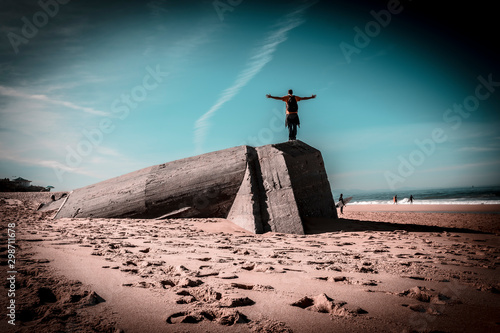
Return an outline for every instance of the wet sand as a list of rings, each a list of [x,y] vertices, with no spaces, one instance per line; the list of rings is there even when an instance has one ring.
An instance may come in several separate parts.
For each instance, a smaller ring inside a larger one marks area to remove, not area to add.
[[[169,220],[123,219],[50,219],[54,212],[36,212],[36,206],[47,197],[0,194],[0,212],[2,219],[2,241],[6,236],[7,223],[16,223],[16,330],[4,318],[0,324],[1,331],[38,332],[77,332],[81,331],[118,332],[429,332],[491,332],[500,330],[500,287],[497,269],[500,263],[499,235],[500,215],[492,211],[474,211],[481,207],[448,212],[449,207],[432,207],[432,211],[401,211],[402,207],[363,207],[349,204],[339,220],[311,219],[306,221],[307,235],[291,235],[272,233],[253,235],[224,219],[173,219]],[[3,272],[7,271],[7,249],[2,245],[1,253]],[[6,295],[8,286],[3,285],[0,292]],[[2,298],[2,308],[6,310],[6,299]]]
[[[476,213],[500,213],[500,205],[494,204],[479,204],[475,205],[451,204],[442,205],[438,204],[416,204],[353,204],[347,206],[349,211],[364,212],[446,212],[455,213],[459,212]]]

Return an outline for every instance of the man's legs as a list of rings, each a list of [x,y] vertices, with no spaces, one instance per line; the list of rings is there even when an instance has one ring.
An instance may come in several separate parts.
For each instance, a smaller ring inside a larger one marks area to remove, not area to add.
[[[289,133],[289,140],[296,140],[297,130],[297,124],[293,123],[288,125]]]

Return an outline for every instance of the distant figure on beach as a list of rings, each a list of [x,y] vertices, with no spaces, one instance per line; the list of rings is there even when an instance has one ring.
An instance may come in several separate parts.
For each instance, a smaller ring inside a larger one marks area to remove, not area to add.
[[[397,196],[396,194],[393,198],[393,204],[397,204]]]
[[[343,197],[343,195],[341,192],[338,202],[339,200],[340,206],[340,211],[342,215],[343,213],[343,208],[345,204]]]
[[[413,197],[411,194],[409,200],[412,205],[413,202]]]
[[[294,90],[290,89],[287,96],[280,97],[276,97],[269,94],[266,95],[267,98],[271,98],[273,99],[280,100],[286,103],[286,110],[285,127],[288,127],[289,131],[289,140],[296,140],[297,130],[297,126],[300,127],[300,121],[298,115],[298,102],[302,100],[314,99],[317,95],[313,95],[310,97],[301,97],[293,95],[293,91]]]

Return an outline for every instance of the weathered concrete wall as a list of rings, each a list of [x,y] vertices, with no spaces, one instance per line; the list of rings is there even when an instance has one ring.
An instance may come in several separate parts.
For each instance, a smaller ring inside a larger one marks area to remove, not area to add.
[[[304,234],[303,228],[290,177],[283,153],[272,145],[269,145],[256,148],[259,157],[258,160],[260,166],[263,188],[264,186],[265,204],[263,208],[267,210],[268,218],[267,222],[271,231],[283,233]]]
[[[172,206],[178,209],[187,209],[182,213],[176,214],[177,217],[226,217],[231,207],[242,182],[247,163],[247,146],[240,146],[163,164],[154,167],[148,178],[145,190],[146,208],[147,212],[144,217],[153,218],[164,215]]]
[[[261,198],[263,188],[260,183],[258,174],[261,172],[257,168],[258,158],[257,153],[253,147],[247,147],[247,155],[248,157],[246,170],[242,182],[227,218],[229,220],[247,230],[257,234],[264,232],[264,224],[267,219],[264,222],[262,215]]]
[[[152,168],[150,167],[145,169],[139,170],[128,174],[75,190],[70,193],[66,202],[61,208],[55,218],[72,217],[139,217],[146,211],[144,189],[149,174]]]
[[[250,158],[245,176],[230,213],[227,218],[235,223],[248,230],[256,233],[270,231],[284,233],[304,234],[304,221],[309,217],[320,217],[337,218],[337,213],[323,161],[320,151],[300,141],[289,141],[289,142],[255,148],[255,154],[249,154]]]
[[[143,169],[73,191],[56,217],[112,217],[157,218],[170,213],[170,217],[226,217],[230,209],[243,178],[246,167],[246,146],[240,146],[167,163]]]
[[[277,144],[272,147],[282,152],[286,163],[292,184],[292,187],[301,218],[314,217],[322,217],[337,218],[337,211],[333,203],[334,201],[324,165],[324,162],[320,151],[300,141],[296,141],[291,144]]]
[[[321,154],[318,150],[300,141],[292,141],[284,143],[253,148],[248,146],[236,147],[171,162],[147,168],[73,191],[55,218],[72,217],[121,217],[144,218],[199,217],[223,217],[254,233],[260,233],[270,231],[285,233],[304,234],[304,219],[311,217],[323,217],[336,218],[337,214]]]

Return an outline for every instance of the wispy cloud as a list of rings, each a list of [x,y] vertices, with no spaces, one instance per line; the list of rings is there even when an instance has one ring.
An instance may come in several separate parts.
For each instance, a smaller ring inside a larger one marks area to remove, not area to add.
[[[265,67],[265,65],[271,61],[274,53],[280,44],[286,41],[288,37],[288,32],[304,23],[303,15],[304,11],[316,2],[311,2],[297,8],[283,17],[279,22],[268,34],[264,41],[264,43],[253,52],[244,70],[239,73],[233,85],[223,91],[215,104],[204,114],[196,121],[195,126],[194,141],[197,151],[200,152],[210,126],[209,119],[226,103],[236,96],[243,87]]]
[[[0,85],[0,94],[6,96],[35,100],[63,106],[69,108],[100,116],[106,116],[110,115],[106,112],[87,107],[80,106],[68,101],[63,101],[51,98],[46,95],[40,94],[28,94],[12,88]]]
[[[500,148],[496,147],[463,147],[458,150],[460,152],[474,152],[472,153],[481,152],[489,152],[496,151],[500,150]]]
[[[195,53],[199,47],[210,42],[212,34],[216,32],[220,27],[220,25],[206,24],[201,28],[198,28],[189,35],[185,34],[180,38],[176,41],[171,43],[167,49],[163,51],[166,57],[168,57],[169,61],[170,62],[177,66],[181,63],[188,60],[190,55]],[[166,34],[163,31],[162,35]]]
[[[495,160],[497,161],[489,161],[483,162],[473,163],[458,165],[445,166],[441,167],[424,170],[422,172],[426,173],[433,172],[451,171],[467,169],[476,169],[484,167],[495,166],[500,165],[500,160]]]
[[[100,154],[112,157],[123,157],[123,155],[121,153],[114,149],[108,147],[102,146],[98,146],[96,149]]]
[[[20,156],[9,150],[4,149],[0,147],[0,155],[2,156],[2,160],[6,160],[21,164],[46,168],[53,169],[58,169],[67,172],[88,176],[94,178],[99,178],[99,175],[94,173],[90,172],[84,168],[78,168],[70,167],[64,164],[54,160],[40,159],[41,158]]]
[[[151,26],[150,30],[152,34],[146,37],[144,41],[145,49],[142,54],[148,57],[152,57],[157,54],[161,54],[169,61],[164,61],[170,65],[169,72],[173,72],[177,68],[181,67],[179,63],[189,60],[189,56],[194,53],[201,45],[210,43],[212,34],[222,26],[219,24],[213,24],[212,19],[212,15],[200,18],[196,24],[191,23],[182,29],[184,34],[178,36],[178,40],[173,42],[171,33],[172,29],[179,29],[178,25],[173,27],[171,22],[173,16],[171,8],[176,6],[169,0],[157,0],[146,3],[151,18],[149,22]],[[188,9],[190,12],[193,8]]]
[[[372,175],[377,175],[383,173],[383,171],[379,170],[356,170],[358,171],[353,171],[337,173],[333,174],[333,179],[340,179],[352,177],[356,178],[357,177]]]

